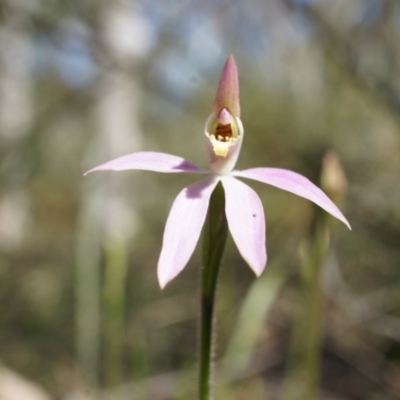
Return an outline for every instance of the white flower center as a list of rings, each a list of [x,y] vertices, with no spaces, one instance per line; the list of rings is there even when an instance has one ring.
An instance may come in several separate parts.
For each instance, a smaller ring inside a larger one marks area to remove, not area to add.
[[[210,129],[208,133],[214,152],[216,156],[226,157],[228,153],[231,146],[235,144],[238,139],[238,128],[235,120],[229,111],[224,107],[219,113],[217,117],[211,123]]]

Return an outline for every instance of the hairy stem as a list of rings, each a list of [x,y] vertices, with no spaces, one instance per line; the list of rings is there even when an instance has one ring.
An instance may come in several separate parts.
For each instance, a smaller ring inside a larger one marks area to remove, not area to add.
[[[228,231],[227,221],[225,215],[225,198],[223,188],[219,182],[211,197],[203,239],[203,262],[201,292],[201,316],[200,339],[200,358],[199,381],[199,400],[212,400],[212,379],[214,356],[213,346],[215,342],[215,326],[214,322],[215,302],[218,274],[225,245]]]

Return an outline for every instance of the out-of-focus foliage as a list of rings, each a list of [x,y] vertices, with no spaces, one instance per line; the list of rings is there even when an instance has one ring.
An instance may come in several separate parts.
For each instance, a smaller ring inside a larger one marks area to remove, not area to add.
[[[185,272],[161,292],[157,286],[156,267],[165,219],[176,193],[191,180],[190,176],[166,176],[146,172],[102,173],[83,178],[81,173],[100,162],[140,149],[175,153],[205,167],[202,128],[210,111],[221,67],[229,53],[234,54],[240,72],[242,117],[246,135],[238,167],[273,166],[297,170],[318,184],[322,159],[327,151],[338,153],[349,187],[341,206],[354,231],[335,226],[335,244],[322,270],[322,350],[320,391],[322,399],[389,399],[400,394],[400,45],[400,3],[395,0],[320,0],[186,1],[1,0],[0,7],[0,363],[41,386],[54,399],[100,398],[127,399],[181,399],[194,398],[200,252],[196,252]],[[250,288],[256,281],[230,240],[219,285],[217,359],[222,359],[229,346],[240,313],[238,332],[246,337],[246,317],[240,310],[247,292],[256,294],[265,317],[248,315],[254,344],[246,343],[248,366],[228,368],[221,363],[218,399],[278,399],[287,379],[290,339],[295,324],[301,287],[299,246],[309,234],[315,211],[310,204],[291,195],[255,183],[266,210],[269,258],[286,278],[272,305],[263,303],[259,288]],[[254,320],[260,325],[256,335]],[[264,301],[272,302],[267,292]]]

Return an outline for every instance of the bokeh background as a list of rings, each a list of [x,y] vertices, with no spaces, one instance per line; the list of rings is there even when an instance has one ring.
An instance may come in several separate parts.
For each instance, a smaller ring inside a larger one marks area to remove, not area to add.
[[[266,213],[269,267],[257,281],[229,238],[223,263],[218,297],[217,390],[218,399],[313,399],[301,394],[302,372],[316,370],[320,376],[317,399],[400,399],[400,2],[395,0],[163,0],[68,0],[0,0],[0,400],[160,399],[195,399],[199,271],[202,253],[198,248],[185,271],[162,292],[157,285],[156,268],[165,220],[175,195],[195,177],[142,172],[98,173],[82,178],[83,171],[114,157],[138,150],[168,151],[206,167],[203,128],[210,111],[221,69],[229,53],[234,55],[240,71],[242,118],[246,133],[238,168],[269,166],[293,169],[319,184],[323,164],[335,177],[324,188],[337,201],[352,225],[352,232],[328,218],[320,230],[321,216],[309,202],[265,185],[249,183],[261,196]],[[327,234],[330,239],[310,280],[306,272],[308,248]],[[321,362],[307,367],[301,355],[307,342],[321,351]],[[319,316],[313,329],[305,322],[316,307]]]

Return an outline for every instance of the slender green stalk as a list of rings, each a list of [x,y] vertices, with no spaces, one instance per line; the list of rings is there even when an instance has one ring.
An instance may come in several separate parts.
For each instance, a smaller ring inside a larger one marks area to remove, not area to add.
[[[317,220],[313,231],[308,239],[303,242],[301,249],[301,297],[292,339],[288,371],[282,397],[283,400],[313,400],[318,398],[318,387],[320,364],[321,334],[321,316],[324,300],[320,285],[321,273],[329,247],[329,239],[330,233],[325,217],[321,215]]]
[[[324,298],[320,284],[321,272],[328,254],[334,247],[335,221],[320,209],[316,207],[313,222],[309,237],[303,244],[301,250],[301,302],[292,338],[288,371],[281,400],[313,400],[318,398],[318,388],[320,373],[321,331],[322,314],[324,303]],[[323,158],[321,177],[321,185],[331,199],[339,206],[344,199],[347,188],[347,181],[339,159],[335,153],[329,151]]]
[[[99,364],[100,344],[100,253],[101,245],[99,224],[92,198],[84,190],[83,199],[83,207],[80,213],[79,218],[78,238],[76,255],[75,292],[76,299],[75,302],[75,334],[77,358],[82,372],[83,385],[87,385],[98,384],[100,376]]]
[[[104,297],[104,312],[105,316],[104,337],[105,380],[107,385],[111,386],[116,384],[120,384],[123,380],[123,365],[124,321],[126,297],[125,294],[125,285],[128,268],[128,257],[124,239],[120,238],[110,238],[107,242],[105,248],[106,261],[105,270]]]
[[[209,209],[204,233],[203,252],[202,285],[201,283],[201,316],[200,339],[200,358],[199,381],[199,400],[212,400],[212,381],[215,334],[215,326],[214,319],[216,290],[218,274],[225,245],[228,231],[227,221],[225,215],[225,201],[224,192],[221,184],[219,183],[211,196]]]
[[[327,251],[327,247],[322,239],[323,233],[321,233],[312,240],[302,263],[303,280],[303,290],[306,291],[304,300],[305,322],[307,327],[304,338],[304,384],[304,397],[311,400],[318,398],[318,385],[320,365],[321,331],[321,313],[324,300],[321,290],[320,281],[321,271]]]

